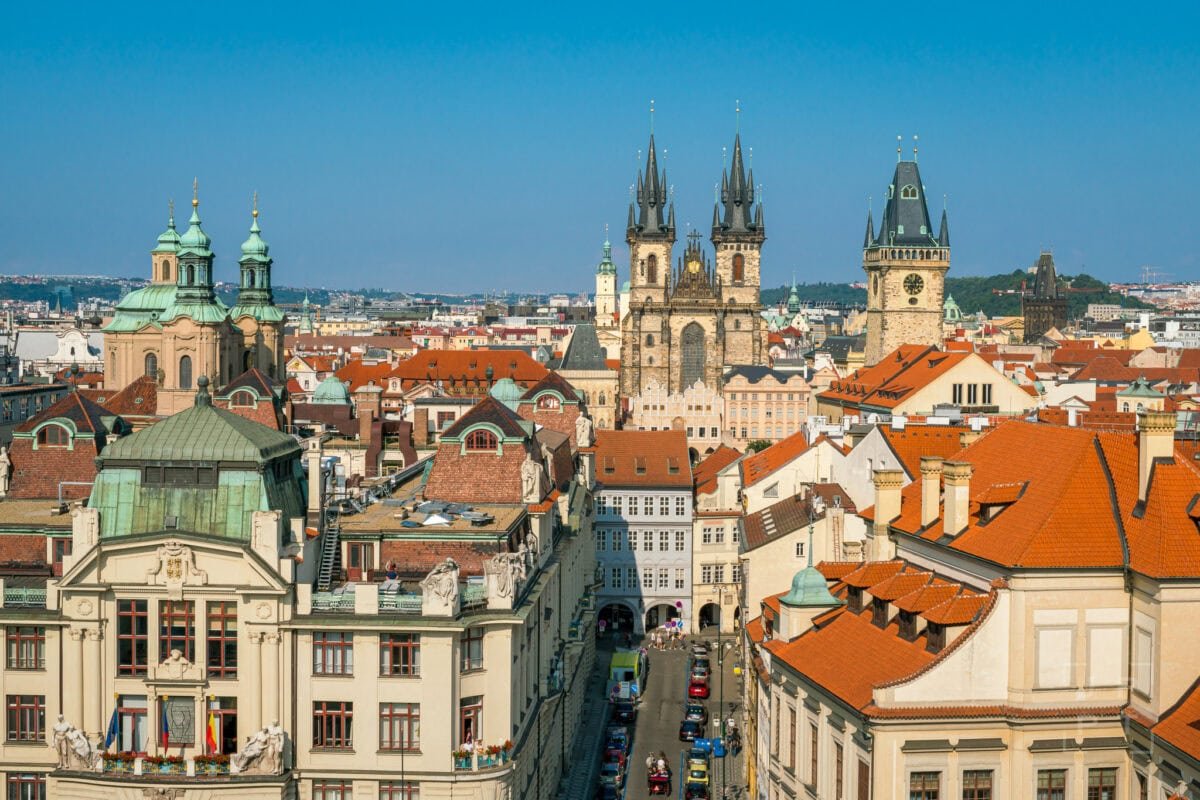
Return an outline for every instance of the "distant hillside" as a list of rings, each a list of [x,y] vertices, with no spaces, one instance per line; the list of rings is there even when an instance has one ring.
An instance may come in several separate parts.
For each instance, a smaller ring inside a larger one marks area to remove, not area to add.
[[[1011,273],[984,277],[949,277],[946,282],[946,290],[966,315],[982,310],[988,316],[1020,315],[1020,298],[1018,294],[994,294],[993,290],[1019,290],[1023,281],[1031,281],[1032,275],[1022,270],[1017,270]],[[1064,286],[1077,290],[1094,290],[1068,292],[1068,317],[1073,318],[1082,317],[1089,303],[1103,303],[1119,305],[1123,307],[1153,309],[1151,305],[1110,291],[1106,283],[1086,274],[1075,276],[1060,276]],[[848,305],[864,305],[866,301],[865,289],[855,288],[847,284],[816,283],[798,285],[798,293],[802,302],[811,303],[832,302]],[[787,297],[790,287],[786,286],[762,291],[763,305],[774,305]]]

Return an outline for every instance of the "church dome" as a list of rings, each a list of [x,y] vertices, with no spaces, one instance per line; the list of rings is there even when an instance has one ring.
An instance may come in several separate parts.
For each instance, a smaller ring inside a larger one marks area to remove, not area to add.
[[[242,261],[251,260],[264,261],[268,258],[269,246],[260,236],[261,230],[257,221],[258,213],[256,209],[253,213],[253,221],[248,239],[241,245]]]
[[[201,220],[198,214],[198,199],[193,199],[193,212],[189,221],[189,228],[181,238],[180,243],[181,250],[190,251],[201,256],[211,256],[211,238],[201,229]]]
[[[348,389],[336,375],[330,375],[319,384],[313,393],[311,403],[316,404],[341,405],[349,405],[351,401]]]
[[[177,232],[174,219],[173,211],[169,218],[168,228],[158,237],[156,246],[153,252],[156,254],[171,253],[175,253],[179,250],[181,238]]]
[[[489,392],[491,396],[511,409],[515,409],[524,392],[511,378],[502,378],[494,383]]]

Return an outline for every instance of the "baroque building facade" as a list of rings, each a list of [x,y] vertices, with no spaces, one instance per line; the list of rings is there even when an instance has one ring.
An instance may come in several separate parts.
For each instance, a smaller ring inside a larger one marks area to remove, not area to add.
[[[875,364],[902,344],[941,345],[942,325],[944,282],[950,263],[950,245],[947,215],[944,208],[938,234],[934,237],[927,205],[925,188],[917,165],[915,149],[912,161],[902,159],[898,148],[898,162],[887,192],[883,220],[877,233],[869,211],[863,246],[863,267],[867,277],[867,327],[865,361],[867,366]]]
[[[117,391],[143,375],[153,377],[158,385],[158,410],[165,416],[190,406],[194,397],[196,381],[200,375],[208,376],[212,384],[221,387],[252,367],[258,369],[273,380],[282,381],[284,314],[274,303],[271,280],[272,263],[267,244],[260,235],[256,202],[249,235],[241,247],[239,291],[235,305],[230,309],[216,296],[212,242],[201,226],[198,194],[194,192],[188,230],[181,236],[176,232],[173,210],[166,229],[151,252],[152,284],[127,295],[117,304],[115,315],[105,328],[104,369],[106,386]]]
[[[715,265],[702,250],[698,231],[689,236],[685,252],[674,270],[671,265],[676,233],[674,205],[668,198],[666,171],[659,171],[654,139],[651,135],[645,171],[638,173],[634,200],[630,202],[626,238],[630,251],[630,276],[627,311],[621,308],[621,395],[632,399],[654,384],[670,393],[679,393],[699,382],[713,388],[719,388],[724,365],[763,363],[766,350],[766,330],[760,314],[760,256],[765,234],[761,201],[756,202],[752,168],[747,175],[739,135],[734,142],[731,168],[723,173],[719,201],[714,205],[711,241],[715,251]]]

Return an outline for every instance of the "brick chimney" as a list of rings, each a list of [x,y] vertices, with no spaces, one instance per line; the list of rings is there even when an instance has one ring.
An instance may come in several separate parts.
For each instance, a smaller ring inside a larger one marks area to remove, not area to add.
[[[1144,411],[1139,413],[1137,418],[1139,477],[1139,501],[1146,501],[1148,494],[1151,474],[1155,461],[1159,459],[1172,459],[1174,452],[1174,435],[1176,423],[1176,416],[1174,412],[1153,411]]]
[[[428,446],[429,442],[429,412],[427,408],[415,408],[413,418],[413,438],[414,446],[418,448],[423,448]]]
[[[936,521],[940,514],[941,479],[943,470],[943,458],[936,456],[922,456],[920,460],[921,488],[921,527],[926,527]]]
[[[965,530],[969,522],[970,483],[973,467],[969,462],[959,462],[945,461],[943,467],[943,473],[945,486],[944,507],[944,533],[949,536],[956,536]]]
[[[895,550],[888,533],[889,523],[899,515],[901,508],[901,491],[903,483],[903,472],[899,469],[876,469],[873,473],[873,481],[875,492],[874,522],[871,529],[871,540],[868,545],[868,559],[873,560],[890,560],[895,556]]]

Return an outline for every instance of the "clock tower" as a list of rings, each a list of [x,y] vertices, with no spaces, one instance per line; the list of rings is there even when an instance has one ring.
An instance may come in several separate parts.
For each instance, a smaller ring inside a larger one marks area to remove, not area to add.
[[[902,344],[941,345],[944,283],[950,260],[948,220],[944,209],[938,234],[933,234],[923,185],[917,165],[915,147],[912,161],[902,160],[898,147],[898,161],[892,181],[887,190],[883,220],[877,234],[869,211],[863,247],[863,265],[867,278],[867,336],[865,348],[865,363],[872,366]]]

